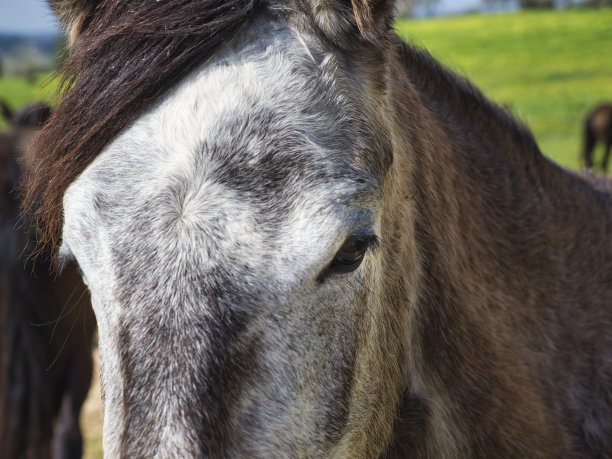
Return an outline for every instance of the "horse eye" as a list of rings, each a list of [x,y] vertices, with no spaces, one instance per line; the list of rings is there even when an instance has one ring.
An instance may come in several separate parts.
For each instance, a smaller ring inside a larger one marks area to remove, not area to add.
[[[353,236],[348,238],[340,249],[336,254],[332,262],[323,272],[319,277],[319,281],[323,281],[329,274],[343,274],[353,272],[361,265],[366,253],[369,248],[378,244],[378,240],[376,236]]]

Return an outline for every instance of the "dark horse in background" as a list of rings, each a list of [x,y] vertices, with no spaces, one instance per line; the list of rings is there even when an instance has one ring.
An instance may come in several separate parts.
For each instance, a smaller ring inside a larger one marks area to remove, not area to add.
[[[33,129],[37,130],[41,128],[44,123],[51,115],[51,107],[43,103],[36,103],[23,108],[15,114],[12,108],[4,101],[0,99],[0,112],[5,120],[15,129]]]
[[[6,104],[0,103],[3,115],[9,122],[9,130],[0,134],[0,457],[4,459],[23,458],[27,459],[50,458],[58,459],[79,458],[82,454],[82,439],[79,426],[79,413],[88,391],[92,375],[91,342],[95,324],[90,308],[89,297],[74,265],[66,267],[58,278],[50,276],[50,266],[42,261],[34,268],[29,259],[35,235],[20,231],[18,194],[13,190],[21,174],[21,162],[28,160],[23,155],[25,144],[49,117],[51,110],[44,104],[32,105],[14,114]]]
[[[604,150],[601,166],[603,172],[607,173],[610,154],[612,147],[612,104],[603,104],[598,106],[589,113],[584,122],[584,148],[582,154],[583,164],[588,169],[592,169],[594,161],[593,157],[596,145],[599,143],[603,144]]]

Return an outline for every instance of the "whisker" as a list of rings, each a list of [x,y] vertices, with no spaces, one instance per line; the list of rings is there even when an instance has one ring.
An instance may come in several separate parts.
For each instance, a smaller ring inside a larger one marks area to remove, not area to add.
[[[45,323],[38,323],[30,322],[30,326],[40,327],[55,324],[56,328],[60,320],[70,314],[78,302],[78,300],[75,304],[71,309],[64,314],[66,307],[70,301],[77,290],[79,286],[75,286],[72,292],[66,301],[60,312],[60,314],[57,318]],[[55,331],[55,327],[52,334],[52,336]]]

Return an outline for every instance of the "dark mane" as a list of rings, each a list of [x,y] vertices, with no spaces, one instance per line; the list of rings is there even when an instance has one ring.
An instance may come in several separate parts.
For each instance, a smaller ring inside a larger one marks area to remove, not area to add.
[[[76,42],[62,72],[60,87],[65,91],[61,102],[51,119],[32,144],[33,159],[25,180],[25,210],[33,215],[33,222],[39,229],[42,245],[48,245],[55,253],[59,242],[62,222],[62,199],[66,189],[121,130],[180,80],[211,57],[222,44],[231,39],[252,16],[257,8],[257,0],[156,0],[131,0],[122,2],[108,1],[101,2],[83,34]]]

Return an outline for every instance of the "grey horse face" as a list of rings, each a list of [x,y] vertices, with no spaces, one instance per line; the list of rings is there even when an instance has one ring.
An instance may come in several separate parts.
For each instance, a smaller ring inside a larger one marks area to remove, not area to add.
[[[146,457],[320,457],[342,453],[347,435],[367,426],[366,374],[376,357],[370,341],[381,308],[384,237],[382,233],[384,180],[391,161],[391,149],[381,121],[363,105],[376,107],[367,80],[348,76],[339,60],[283,25],[256,23],[242,40],[226,47],[212,61],[182,81],[150,110],[123,131],[69,188],[64,198],[65,218],[62,253],[77,258],[89,286],[99,326],[104,406],[104,449],[109,456]]]

